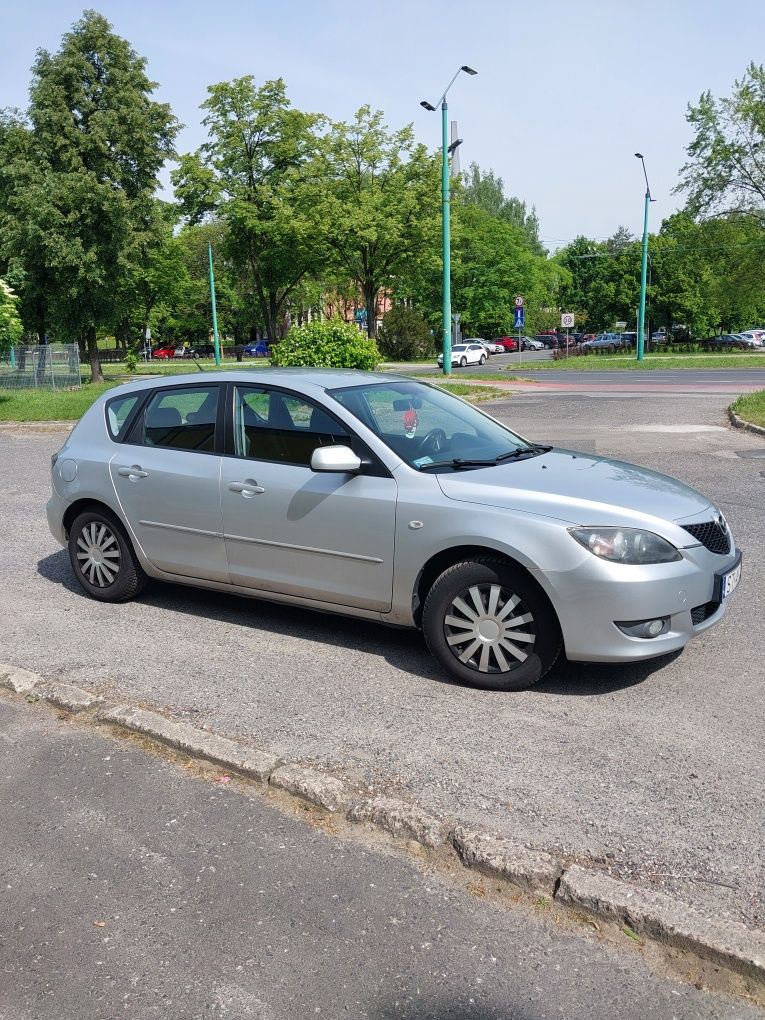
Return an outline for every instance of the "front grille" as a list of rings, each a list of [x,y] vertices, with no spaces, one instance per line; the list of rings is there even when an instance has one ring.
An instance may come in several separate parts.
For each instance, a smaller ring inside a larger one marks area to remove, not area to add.
[[[685,530],[695,538],[711,552],[724,555],[730,553],[730,542],[726,528],[713,520],[706,522],[684,526]]]
[[[712,601],[696,607],[691,610],[691,619],[694,627],[702,623],[714,614],[720,607],[720,603]]]

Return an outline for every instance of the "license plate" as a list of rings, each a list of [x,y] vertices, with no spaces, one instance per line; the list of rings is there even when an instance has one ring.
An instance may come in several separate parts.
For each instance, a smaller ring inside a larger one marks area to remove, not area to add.
[[[737,566],[731,571],[721,577],[721,598],[724,599],[730,595],[735,589],[739,583],[741,576],[741,561]]]

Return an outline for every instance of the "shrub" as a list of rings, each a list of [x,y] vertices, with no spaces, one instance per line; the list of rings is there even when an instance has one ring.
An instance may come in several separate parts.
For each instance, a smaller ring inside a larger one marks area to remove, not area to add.
[[[126,353],[124,361],[127,372],[132,374],[136,372],[138,364],[138,360],[136,352],[131,350]]]
[[[427,358],[435,353],[434,342],[427,323],[419,311],[403,306],[395,306],[384,316],[378,339],[380,351],[385,358],[395,361]]]
[[[381,358],[375,341],[359,331],[356,326],[337,319],[329,321],[316,320],[290,329],[286,337],[271,347],[270,357],[272,365],[281,366],[347,368],[367,370],[373,370]]]

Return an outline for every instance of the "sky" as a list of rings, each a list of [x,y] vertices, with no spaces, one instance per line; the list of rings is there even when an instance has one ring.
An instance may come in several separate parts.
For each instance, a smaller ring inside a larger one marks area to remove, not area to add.
[[[541,0],[523,4],[506,0],[385,0],[270,0],[91,0],[93,4],[148,62],[149,76],[158,83],[157,98],[169,103],[184,126],[178,141],[178,151],[191,151],[206,139],[199,108],[209,84],[252,73],[258,83],[282,76],[294,106],[344,121],[365,103],[382,110],[391,129],[413,122],[417,138],[434,149],[440,144],[440,116],[420,109],[421,98],[435,103],[456,69],[466,63],[480,72],[474,77],[460,75],[449,94],[450,119],[458,120],[463,169],[471,160],[503,177],[507,194],[515,194],[537,210],[542,240],[551,251],[579,234],[605,240],[623,223],[637,236],[642,230],[644,179],[635,151],[644,153],[653,197],[651,230],[684,204],[673,192],[691,135],[684,114],[704,90],[726,96],[751,61],[763,59],[756,43],[765,37],[765,2],[758,0]],[[56,51],[63,35],[80,16],[84,5],[67,0],[0,0],[0,106],[26,107],[31,67],[38,47]]]

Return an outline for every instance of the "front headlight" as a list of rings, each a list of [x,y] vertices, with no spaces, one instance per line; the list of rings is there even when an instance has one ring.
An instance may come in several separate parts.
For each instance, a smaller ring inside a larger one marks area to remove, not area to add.
[[[671,543],[656,534],[638,529],[607,527],[580,527],[569,529],[569,533],[583,546],[598,557],[609,561],[627,564],[640,564],[663,563],[681,560],[681,555]]]

